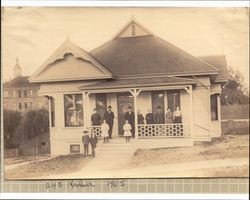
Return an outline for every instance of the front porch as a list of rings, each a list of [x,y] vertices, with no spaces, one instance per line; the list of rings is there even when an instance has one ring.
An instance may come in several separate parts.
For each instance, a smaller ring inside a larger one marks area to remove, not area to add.
[[[83,92],[85,109],[84,114],[86,128],[90,130],[90,132],[95,133],[101,139],[101,126],[91,126],[90,114],[93,109],[97,108],[103,120],[103,114],[106,110],[108,105],[112,105],[112,110],[115,115],[113,131],[113,136],[123,136],[122,126],[125,121],[124,116],[129,106],[131,107],[135,115],[135,139],[147,139],[180,138],[192,138],[193,130],[193,113],[192,90],[192,85],[182,85],[178,86],[164,86],[158,87],[132,88],[89,90]],[[182,123],[169,123],[166,119],[166,111],[169,107],[172,113],[178,105],[181,109],[182,115]],[[160,123],[147,123],[146,118],[147,113],[151,112],[154,117],[157,112],[157,107],[161,108],[161,112],[164,116],[164,122]],[[138,112],[144,117],[144,121],[139,123],[138,120]]]

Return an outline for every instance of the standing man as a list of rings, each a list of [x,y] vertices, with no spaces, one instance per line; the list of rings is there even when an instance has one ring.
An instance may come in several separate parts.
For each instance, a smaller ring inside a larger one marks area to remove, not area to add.
[[[112,110],[110,109],[112,109],[111,106],[108,106],[108,110],[106,111],[104,115],[104,119],[105,119],[107,124],[109,125],[109,129],[108,134],[109,132],[109,138],[112,139],[113,121],[114,123],[114,114]]]
[[[128,122],[131,126],[132,128],[131,133],[132,131],[132,137],[136,136],[135,135],[135,116],[133,111],[132,113],[132,109],[130,105],[128,108],[128,112],[125,113],[125,120],[128,120]]]
[[[91,117],[92,126],[96,126],[101,125],[101,117],[99,113],[97,113],[97,109],[96,108],[93,110],[94,112]]]
[[[95,151],[96,145],[98,142],[97,136],[94,134],[92,132],[89,140],[91,145],[92,152],[92,156],[95,157]]]
[[[82,139],[84,150],[84,157],[88,156],[89,145],[90,139],[88,133],[88,132],[89,131],[85,130],[84,129]]]

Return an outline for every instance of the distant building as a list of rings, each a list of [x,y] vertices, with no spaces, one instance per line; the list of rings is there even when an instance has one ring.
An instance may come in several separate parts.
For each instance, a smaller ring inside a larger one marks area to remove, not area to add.
[[[8,81],[3,84],[3,105],[4,109],[18,110],[23,113],[30,110],[35,109],[44,108],[48,109],[48,103],[47,98],[39,96],[38,97],[38,92],[40,88],[40,85],[35,83],[30,83],[28,79],[30,77],[26,76],[22,76],[22,69],[19,64],[17,58],[16,63],[16,64],[13,70],[14,78]]]

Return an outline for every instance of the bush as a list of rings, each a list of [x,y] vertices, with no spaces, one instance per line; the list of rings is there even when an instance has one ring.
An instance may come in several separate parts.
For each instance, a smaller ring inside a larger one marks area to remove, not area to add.
[[[8,110],[4,110],[3,116],[4,126],[4,142],[5,148],[14,148],[17,146],[18,142],[17,138],[16,137],[16,129],[20,126],[22,117],[20,112],[18,111]]]
[[[18,127],[17,132],[18,137],[20,141],[23,140],[31,139],[41,134],[46,133],[49,131],[49,112],[45,109],[41,109],[37,110],[32,110],[26,113],[24,117],[20,126]]]

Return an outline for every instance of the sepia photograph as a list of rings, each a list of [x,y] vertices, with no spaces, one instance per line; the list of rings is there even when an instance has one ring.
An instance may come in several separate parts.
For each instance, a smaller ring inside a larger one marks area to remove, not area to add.
[[[2,7],[2,58],[1,62],[3,127],[2,132],[4,148],[4,180],[88,179],[127,178],[232,178],[249,177],[249,8],[191,8],[163,8],[136,8],[124,7],[120,8],[70,7]]]

